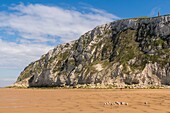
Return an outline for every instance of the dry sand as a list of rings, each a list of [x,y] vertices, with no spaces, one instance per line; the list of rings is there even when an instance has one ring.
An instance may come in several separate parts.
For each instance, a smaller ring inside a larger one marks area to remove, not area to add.
[[[104,89],[0,89],[0,113],[170,113],[170,89],[148,90],[125,90],[121,91],[117,89],[118,90]],[[103,104],[108,101],[112,102],[117,101],[122,101],[127,102],[130,104],[127,106],[123,105],[119,106],[115,105],[111,106],[112,105],[105,105]],[[145,106],[144,102],[148,102]]]

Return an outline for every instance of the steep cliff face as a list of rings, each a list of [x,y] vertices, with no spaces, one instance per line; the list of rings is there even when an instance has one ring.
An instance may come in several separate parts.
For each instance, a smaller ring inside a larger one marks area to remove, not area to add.
[[[139,18],[120,20],[116,21],[97,27],[81,36],[78,40],[68,43],[60,45],[51,50],[46,54],[41,57],[40,60],[34,62],[25,68],[18,78],[16,83],[13,85],[18,86],[36,87],[47,86],[65,86],[63,85],[73,86],[86,84],[108,86],[117,86],[132,85],[134,84],[141,87],[151,85],[170,85],[170,14],[165,16],[158,17],[152,18]]]

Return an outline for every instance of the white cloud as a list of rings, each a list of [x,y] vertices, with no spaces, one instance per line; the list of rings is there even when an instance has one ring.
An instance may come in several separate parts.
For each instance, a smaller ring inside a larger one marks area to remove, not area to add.
[[[29,39],[33,39],[33,40],[42,42],[43,41],[45,42],[53,40],[54,40],[55,37],[59,41],[58,37],[60,37],[61,41],[64,42],[68,42],[72,40],[76,39],[82,34],[93,28],[98,25],[118,19],[118,17],[105,11],[93,8],[89,8],[87,13],[85,13],[70,9],[70,10],[55,6],[47,6],[39,4],[35,4],[25,5],[21,4],[9,9],[13,11],[11,12],[0,12],[0,19],[1,23],[0,24],[0,28],[6,28],[7,32],[10,28],[10,31],[14,31],[18,33],[18,35],[22,38]],[[51,36],[50,38],[49,40],[49,36]]]
[[[17,44],[13,42],[10,42],[4,41],[0,39],[0,54],[1,52],[0,59],[0,68],[20,68],[24,67],[29,63],[33,61],[38,59],[40,56],[41,55],[45,53],[51,49],[52,49],[52,46],[50,46],[39,44]]]

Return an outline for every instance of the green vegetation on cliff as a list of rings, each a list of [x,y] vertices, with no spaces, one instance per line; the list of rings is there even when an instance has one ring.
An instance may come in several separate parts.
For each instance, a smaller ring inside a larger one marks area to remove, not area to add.
[[[21,81],[26,78],[30,77],[31,81],[28,82],[29,85],[34,87],[45,86],[63,86],[67,85],[72,86],[76,84],[102,84],[106,85],[111,86],[126,84],[131,85],[133,84],[142,86],[143,85],[153,85],[170,84],[170,43],[170,23],[170,16],[162,16],[164,17],[150,18],[144,18],[146,17],[139,18],[119,20],[114,22],[97,27],[83,35],[77,40],[73,42],[60,45],[55,48],[55,49],[44,55],[42,59],[31,64],[20,74],[17,81]]]

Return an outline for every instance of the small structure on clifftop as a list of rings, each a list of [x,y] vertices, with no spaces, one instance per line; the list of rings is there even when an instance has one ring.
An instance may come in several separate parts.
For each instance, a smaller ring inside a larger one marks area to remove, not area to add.
[[[160,16],[160,12],[158,10],[158,18]]]

